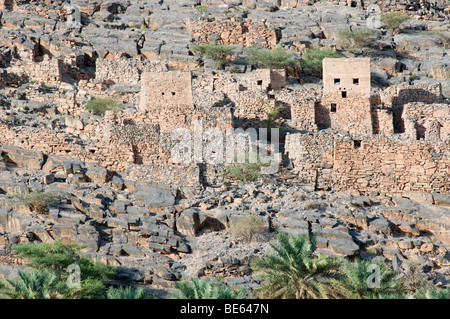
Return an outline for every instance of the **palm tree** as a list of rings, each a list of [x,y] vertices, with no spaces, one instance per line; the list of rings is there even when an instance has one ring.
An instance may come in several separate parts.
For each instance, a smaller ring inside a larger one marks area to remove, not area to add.
[[[331,279],[338,278],[339,275],[337,271],[342,263],[341,259],[322,256],[313,256],[316,246],[314,237],[310,238],[306,235],[296,236],[288,236],[280,232],[277,236],[278,242],[271,242],[271,246],[276,252],[270,253],[262,259],[255,259],[251,261],[250,265],[256,279],[262,280],[262,286],[255,290],[255,295],[262,298],[301,299],[313,299],[335,297],[336,295],[332,286],[330,285]]]
[[[55,298],[56,294],[55,287],[58,282],[58,278],[56,274],[50,270],[46,269],[34,269],[29,272],[18,270],[18,278],[14,280],[8,279],[8,281],[11,286],[10,291],[6,292],[9,296],[15,299],[50,299]]]
[[[171,295],[172,298],[177,299],[243,299],[247,297],[247,291],[244,289],[233,289],[229,286],[222,282],[212,283],[209,278],[205,278],[201,279],[197,278],[193,278],[191,282],[187,281],[180,281],[177,285],[178,290],[173,292]]]
[[[111,286],[108,290],[107,293],[107,299],[152,299],[155,297],[154,296],[147,293],[142,287],[134,288],[130,286],[128,286],[124,288],[123,287],[115,288]]]
[[[433,287],[425,291],[423,290],[418,290],[414,296],[414,299],[450,299],[450,288],[441,288]]]
[[[337,280],[332,280],[335,291],[342,295],[342,297],[350,299],[396,299],[405,298],[405,291],[401,282],[396,278],[397,274],[390,266],[383,262],[379,262],[375,263],[367,260],[356,260],[353,262],[344,262],[340,270],[342,277]]]

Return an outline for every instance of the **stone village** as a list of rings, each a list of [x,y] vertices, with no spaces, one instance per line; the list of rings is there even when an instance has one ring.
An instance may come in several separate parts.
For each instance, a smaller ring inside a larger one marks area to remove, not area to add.
[[[240,1],[254,4],[255,19],[224,18],[210,19],[185,19],[163,27],[162,17],[173,11],[184,10],[189,6],[171,1],[149,1],[152,14],[147,22],[144,6],[128,1],[71,1],[80,12],[68,11],[61,1],[46,1],[41,6],[29,1],[6,1],[1,1],[0,60],[3,70],[1,77],[0,143],[4,169],[0,173],[0,247],[28,240],[51,241],[57,238],[86,244],[92,257],[123,267],[123,278],[164,288],[170,287],[194,266],[190,264],[205,230],[222,231],[249,207],[260,205],[261,216],[270,228],[296,234],[317,229],[322,239],[320,249],[350,256],[373,252],[386,258],[415,259],[428,252],[434,256],[420,262],[436,270],[437,281],[449,282],[447,248],[450,242],[450,104],[441,82],[394,82],[388,85],[374,87],[374,72],[380,70],[377,58],[358,56],[324,59],[320,83],[300,83],[290,69],[255,69],[237,63],[238,73],[199,65],[197,59],[184,43],[193,39],[199,44],[219,40],[224,44],[273,48],[284,38],[276,26],[277,18],[258,20],[258,12],[273,12],[260,1]],[[243,129],[259,127],[266,118],[268,107],[280,109],[275,124],[283,130],[280,139],[282,161],[274,177],[279,183],[241,190],[222,173],[228,164],[175,163],[171,153],[176,143],[170,136],[177,129],[184,129],[195,135],[196,123],[202,122],[203,128]],[[65,206],[51,210],[48,219],[30,217],[30,211],[8,196],[30,189],[62,191],[68,199]],[[204,275],[224,274],[226,278],[242,277],[238,284],[252,285],[245,259],[235,259],[225,254],[220,258],[208,256],[200,272]],[[338,195],[338,209],[307,214],[300,220],[295,215],[294,189],[305,197],[327,199]],[[83,108],[90,99],[107,96],[121,100],[122,112],[107,111],[104,116],[93,115]],[[314,1],[278,1],[281,12],[312,14],[308,9],[321,4]],[[333,1],[333,7],[346,9],[356,17],[368,6],[361,1]],[[429,15],[439,23],[440,15],[449,13],[437,7],[433,13],[419,1],[406,1],[425,17]],[[128,24],[145,25],[148,30],[138,31],[108,21],[121,16]],[[79,26],[85,37],[74,37],[73,25],[67,28],[67,21],[83,21]],[[429,249],[419,240],[424,234],[439,242]],[[435,78],[448,79],[448,70],[433,67]],[[291,47],[300,52],[305,48],[305,41],[294,38]],[[361,207],[349,209],[342,199],[350,196]],[[205,8],[215,8],[220,16],[221,5],[213,1]],[[235,13],[233,1],[225,1],[229,12]],[[162,38],[169,32],[175,34],[171,42]],[[398,231],[404,237],[392,238],[393,230]],[[322,31],[325,41],[329,29],[324,25]],[[220,237],[217,246],[227,240]]]

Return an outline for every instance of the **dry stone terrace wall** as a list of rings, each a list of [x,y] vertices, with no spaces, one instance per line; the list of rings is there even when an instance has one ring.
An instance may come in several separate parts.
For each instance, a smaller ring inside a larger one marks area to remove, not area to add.
[[[196,43],[202,44],[206,43],[215,42],[219,44],[232,45],[241,45],[247,47],[257,44],[261,45],[264,48],[274,48],[278,42],[279,32],[275,26],[263,20],[257,22],[253,21],[244,21],[246,22],[236,21],[232,17],[231,19],[219,20],[208,22],[191,22],[190,27],[192,31],[192,36]]]
[[[370,139],[361,141],[359,147],[355,147],[354,142],[336,142],[334,163],[335,179],[340,180],[340,183],[334,182],[336,189],[347,189],[354,185],[356,189],[364,191],[378,191],[384,195],[409,191],[437,192],[450,193],[450,155],[449,151],[450,141],[437,144],[418,141],[404,144],[384,138],[377,140]]]
[[[406,141],[386,136],[378,136],[364,137],[360,139],[343,138],[336,135],[332,144],[332,137],[328,136],[329,141],[324,141],[325,135],[290,134],[286,139],[286,150],[293,161],[295,169],[304,181],[319,188],[339,190],[349,190],[354,189],[366,194],[373,192],[383,195],[400,195],[406,191],[438,192],[446,194],[450,194],[450,140],[430,143],[425,141]]]
[[[96,67],[95,78],[98,80],[114,84],[118,83],[123,84],[141,84],[141,74],[146,71],[160,71],[167,70],[167,66],[159,61],[156,61],[148,59],[142,60],[134,58],[123,58],[121,59],[98,59],[96,62]]]

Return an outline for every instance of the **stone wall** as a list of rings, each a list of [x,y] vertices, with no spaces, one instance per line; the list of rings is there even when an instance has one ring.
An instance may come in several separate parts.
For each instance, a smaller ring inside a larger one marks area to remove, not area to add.
[[[171,107],[179,108],[193,108],[192,77],[191,72],[177,71],[168,71],[166,72],[144,72],[141,81],[141,98],[139,108],[142,111],[146,111],[159,113],[160,109]]]
[[[372,121],[370,100],[366,98],[365,99],[360,96],[355,96],[343,98],[340,93],[323,94],[320,104],[322,109],[320,122],[325,126],[338,130],[342,130],[354,134],[365,134],[369,135],[373,133],[373,128]]]
[[[377,140],[371,139],[361,141],[359,147],[355,147],[355,141],[337,141],[335,147],[335,155],[333,168],[335,181],[334,185],[337,190],[353,188],[365,192],[375,191],[383,195],[388,195],[410,191],[414,191],[450,193],[450,186],[448,182],[450,177],[450,142],[437,144],[424,142],[403,143],[385,138]]]
[[[284,118],[289,120],[284,124],[286,125],[299,130],[317,131],[317,126],[315,120],[316,99],[304,91],[297,91],[293,94],[284,91],[280,91],[275,94],[276,105],[280,107],[280,115]]]
[[[31,63],[25,69],[31,81],[36,81],[45,83],[50,84],[60,83],[62,79],[63,73],[63,60],[56,58],[50,58],[46,55],[41,62]]]
[[[232,45],[241,45],[247,47],[257,44],[262,46],[264,48],[274,48],[278,41],[278,31],[276,27],[263,20],[257,22],[251,21],[237,21],[233,19],[227,19],[223,20],[218,20],[210,22],[191,22],[190,27],[192,31],[192,36],[196,43],[201,44],[215,42],[219,44]]]
[[[374,134],[387,135],[394,135],[393,117],[392,110],[390,109],[381,108],[372,106],[372,110],[371,114],[372,118],[373,132]]]
[[[286,86],[285,70],[272,70],[260,69],[248,74],[238,74],[222,72],[215,74],[194,74],[189,71],[145,72],[142,77],[141,88],[140,110],[148,112],[150,118],[159,123],[163,130],[183,127],[188,129],[198,117],[212,125],[222,124],[224,128],[232,126],[233,116],[246,122],[257,125],[267,117],[268,103],[278,95]],[[290,98],[298,100],[293,92]],[[285,91],[283,96],[289,96]],[[290,114],[290,110],[285,111]]]
[[[357,133],[362,134],[373,134],[373,129],[371,111],[370,92],[371,88],[370,67],[370,58],[349,58],[335,59],[325,58],[323,61],[323,95],[321,101],[321,109],[318,121],[324,126],[329,126],[335,129],[349,132],[353,134]]]
[[[421,141],[406,141],[386,136],[369,136],[357,139],[349,137],[332,136],[321,134],[291,134],[287,136],[285,149],[294,164],[294,169],[304,182],[321,189],[346,190],[357,190],[364,194],[378,193],[382,195],[397,195],[407,191],[437,192],[446,194],[450,194],[450,186],[448,182],[450,177],[450,141],[433,142]]]
[[[442,103],[444,100],[442,93],[442,88],[440,84],[435,84],[431,85],[427,84],[420,84],[414,85],[400,84],[402,85],[392,86],[382,91],[380,95],[381,102],[384,108],[391,109],[393,113],[394,133],[404,133],[406,128],[405,125],[403,113],[405,104],[413,102],[420,102],[425,104]]]
[[[324,94],[328,94],[345,91],[350,98],[354,95],[369,98],[371,87],[370,62],[370,58],[325,58],[323,61],[323,90]]]
[[[141,75],[143,72],[150,71],[167,70],[167,67],[161,62],[148,59],[142,60],[131,58],[122,58],[118,59],[98,59],[96,62],[96,67],[95,78],[99,80],[114,84],[118,83],[123,84],[139,84],[141,80]]]
[[[308,184],[318,188],[327,189],[332,187],[327,182],[319,181],[324,174],[328,182],[333,162],[333,147],[334,149],[333,139],[328,135],[320,132],[318,133],[309,133],[287,134],[285,142],[285,153],[293,163],[295,172],[302,183]]]

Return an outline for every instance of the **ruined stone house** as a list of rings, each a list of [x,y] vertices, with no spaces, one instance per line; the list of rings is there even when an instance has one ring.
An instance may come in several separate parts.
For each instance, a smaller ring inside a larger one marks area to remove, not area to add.
[[[281,124],[290,131],[285,140],[285,151],[299,180],[316,188],[341,190],[356,189],[363,193],[401,193],[405,191],[449,192],[450,160],[450,131],[449,104],[442,98],[439,85],[405,85],[386,89],[377,94],[371,94],[370,77],[370,58],[324,60],[323,91],[321,95],[303,87],[293,88],[287,86],[284,70],[258,70],[246,73],[175,71],[142,64],[135,75],[122,73],[111,81],[118,84],[123,82],[140,87],[138,93],[130,94],[138,106],[138,111],[107,117],[95,123],[84,119],[80,126],[68,123],[80,123],[77,113],[69,113],[75,117],[75,121],[67,121],[64,134],[40,127],[37,135],[17,127],[5,125],[2,129],[4,144],[12,144],[27,148],[40,149],[49,155],[72,156],[87,161],[94,161],[119,172],[125,171],[137,178],[151,176],[154,181],[215,181],[215,174],[221,170],[207,165],[175,165],[171,157],[172,142],[169,135],[177,128],[193,130],[196,122],[201,121],[204,127],[235,128],[243,124],[259,126],[267,115],[268,105],[280,107]],[[120,62],[97,64],[98,85],[106,83],[120,66]],[[56,59],[47,59],[34,63],[41,69]],[[85,82],[90,91],[95,83]],[[67,96],[60,96],[58,100],[67,100]],[[79,91],[71,99],[78,99]],[[86,145],[86,137],[93,145]],[[122,60],[128,66],[130,61]]]
[[[325,58],[323,61],[323,94],[320,103],[323,111],[317,115],[316,121],[321,125],[325,126],[329,126],[334,129],[346,131],[353,134],[357,133],[362,134],[372,134],[371,104],[370,101],[371,85],[370,68],[370,58],[351,58],[335,59]]]

